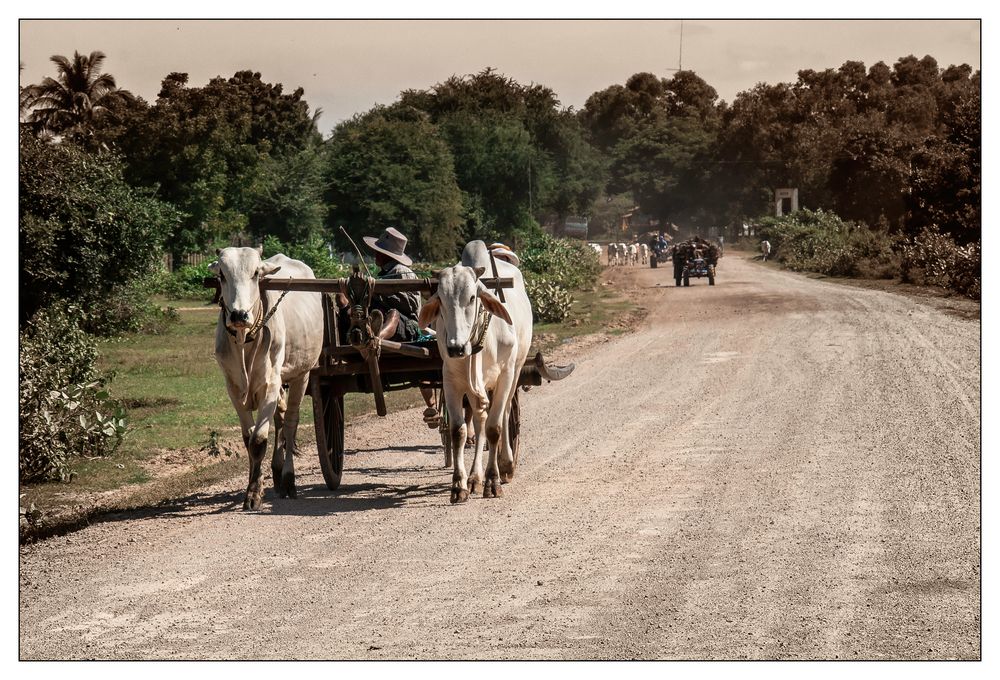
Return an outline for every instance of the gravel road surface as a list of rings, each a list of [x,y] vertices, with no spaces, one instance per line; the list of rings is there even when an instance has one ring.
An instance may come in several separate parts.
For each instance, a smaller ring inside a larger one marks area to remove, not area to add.
[[[499,500],[477,498],[453,507],[436,433],[422,426],[419,409],[357,420],[348,430],[345,483],[333,495],[323,486],[309,436],[302,437],[298,500],[276,500],[269,488],[261,514],[241,512],[242,478],[145,514],[112,517],[72,534],[20,548],[20,652],[23,659],[915,659],[980,658],[980,325],[908,297],[819,281],[764,267],[733,254],[722,259],[715,288],[702,279],[675,289],[668,269],[620,268],[610,273],[612,283],[641,298],[650,315],[634,333],[566,347],[562,353],[578,363],[571,378],[523,393],[521,466]]]

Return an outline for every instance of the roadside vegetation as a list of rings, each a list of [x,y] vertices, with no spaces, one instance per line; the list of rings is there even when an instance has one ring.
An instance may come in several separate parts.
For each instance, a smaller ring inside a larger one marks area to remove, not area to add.
[[[862,223],[846,221],[834,214],[821,211],[800,210],[788,216],[762,218],[757,227],[758,238],[769,240],[775,260],[791,270],[815,272],[829,276],[875,279],[898,279],[904,282],[938,286],[974,299],[979,299],[981,292],[980,276],[981,258],[979,241],[962,246],[933,228],[926,227],[915,237],[911,238],[877,229],[873,229]]]

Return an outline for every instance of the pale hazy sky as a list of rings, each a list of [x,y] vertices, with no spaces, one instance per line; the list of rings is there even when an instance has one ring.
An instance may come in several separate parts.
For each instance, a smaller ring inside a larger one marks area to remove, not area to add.
[[[266,82],[281,82],[288,92],[302,85],[310,106],[324,109],[319,128],[326,134],[338,122],[377,103],[390,104],[404,88],[426,88],[454,74],[467,74],[491,66],[522,83],[538,82],[553,89],[564,106],[581,107],[590,94],[645,70],[667,77],[678,64],[680,20],[422,21],[66,20],[20,21],[21,84],[34,83],[55,72],[49,56],[101,50],[108,55],[105,68],[123,86],[153,103],[163,77],[173,71],[188,72],[190,85],[202,85],[216,75],[229,76],[241,69],[259,70]],[[697,72],[726,100],[759,82],[794,81],[798,69],[836,67],[848,60],[861,60],[868,66],[882,59],[891,66],[900,56],[931,54],[941,66],[963,62],[980,69],[980,22],[967,20],[684,20],[683,67]]]

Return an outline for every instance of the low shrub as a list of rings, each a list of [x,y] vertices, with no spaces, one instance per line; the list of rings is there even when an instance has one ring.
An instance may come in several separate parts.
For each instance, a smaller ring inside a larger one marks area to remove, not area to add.
[[[565,290],[571,290],[593,286],[602,270],[599,257],[586,243],[567,239],[558,239],[543,233],[539,233],[532,236],[525,246],[521,247],[519,253],[522,272],[537,275]]]
[[[111,400],[107,387],[110,378],[97,376],[94,368],[97,355],[96,343],[82,328],[79,320],[83,315],[79,307],[54,304],[37,311],[20,332],[19,373],[19,478],[24,483],[69,478],[69,463],[73,456],[101,456],[111,454],[121,442],[127,427],[123,409]]]
[[[92,303],[81,317],[82,327],[87,331],[96,335],[106,336],[118,336],[130,333],[161,334],[170,325],[178,322],[179,316],[173,308],[164,309],[150,300],[152,296],[161,291],[159,276],[153,276],[131,285],[122,286],[109,290],[107,295]]]
[[[532,306],[534,321],[538,323],[556,323],[565,320],[569,315],[573,301],[572,295],[556,282],[543,276],[528,274],[525,278],[525,285],[527,294]]]
[[[961,247],[951,238],[932,228],[926,228],[903,247],[901,268],[903,281],[939,286],[974,299],[981,299],[981,242],[977,241]]]
[[[203,300],[212,298],[213,290],[202,287],[203,278],[214,276],[208,267],[211,261],[206,261],[197,265],[182,265],[172,273],[162,272],[157,277],[157,292],[170,298]]]
[[[351,267],[332,254],[322,238],[317,237],[300,244],[284,243],[275,236],[267,236],[263,244],[263,257],[267,258],[279,253],[284,253],[288,257],[302,261],[310,267],[317,278],[338,278],[348,276],[351,271]],[[374,258],[368,258],[369,265]]]
[[[810,271],[832,276],[858,277],[874,275],[878,278],[891,278],[898,274],[899,256],[897,252],[900,242],[886,232],[873,230],[862,224],[843,220],[831,212],[801,210],[787,216],[762,218],[758,230],[759,240],[769,240],[774,257],[785,266],[796,271]]]

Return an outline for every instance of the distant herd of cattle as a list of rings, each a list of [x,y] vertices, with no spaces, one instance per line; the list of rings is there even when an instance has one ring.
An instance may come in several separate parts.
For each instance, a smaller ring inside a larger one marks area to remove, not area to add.
[[[622,243],[609,243],[607,246],[607,262],[609,266],[619,266],[643,264],[647,264],[649,257],[649,246],[644,243],[634,243],[630,244]],[[600,258],[604,251],[601,245],[594,243],[588,244]]]

